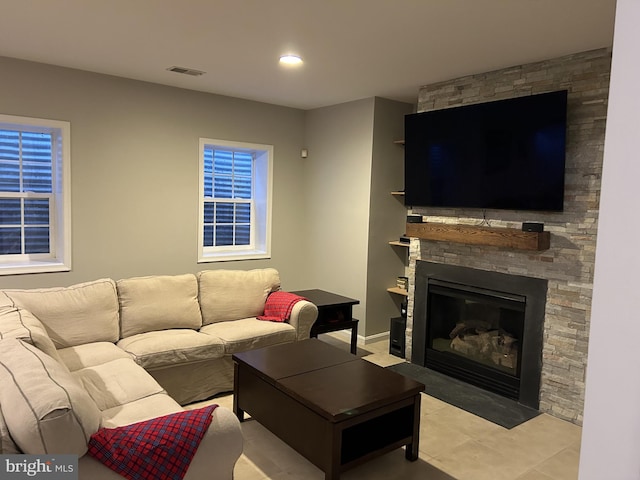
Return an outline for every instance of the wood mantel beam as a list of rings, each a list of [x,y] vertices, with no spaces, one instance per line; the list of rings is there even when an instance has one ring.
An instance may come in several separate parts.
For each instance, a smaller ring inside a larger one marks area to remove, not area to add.
[[[535,251],[541,251],[550,249],[550,232],[526,232],[518,229],[508,228],[498,228],[481,226],[454,224],[428,223],[406,223],[406,236],[435,241],[444,241],[464,244],[493,246],[512,249]]]

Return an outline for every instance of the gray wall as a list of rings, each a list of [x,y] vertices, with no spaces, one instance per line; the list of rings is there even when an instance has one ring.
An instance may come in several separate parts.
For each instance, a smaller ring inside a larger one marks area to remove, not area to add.
[[[404,276],[408,259],[408,248],[390,246],[388,242],[393,240],[397,241],[405,233],[406,215],[407,211],[402,197],[392,196],[390,192],[404,190],[404,147],[393,142],[404,139],[404,115],[413,112],[414,105],[379,98],[375,98],[372,165],[368,261],[366,306],[367,310],[366,335],[370,336],[389,331],[390,318],[400,316],[400,303],[405,297],[388,293],[385,289],[395,286],[397,276]]]
[[[403,138],[405,114],[413,110],[413,105],[380,98],[371,98],[308,111],[306,117],[306,137],[310,155],[306,162],[306,207],[308,248],[310,253],[309,288],[321,288],[360,300],[360,304],[353,308],[354,316],[360,319],[359,336],[366,339],[388,331],[390,318],[399,315],[399,300],[385,290],[395,284],[396,277],[405,273],[405,260],[406,252],[397,252],[387,243],[404,234],[406,210],[402,202],[391,196],[390,191],[403,189],[403,149],[392,141]]]
[[[304,161],[306,166],[305,187],[305,206],[304,221],[308,228],[305,249],[309,253],[306,263],[308,288],[319,288],[361,300],[361,304],[353,307],[354,316],[362,321],[359,333],[366,332],[365,304],[368,249],[369,208],[373,130],[374,98],[362,100],[313,110],[306,112],[306,144],[309,150],[309,157]]]
[[[168,87],[126,79],[0,57],[0,113],[70,121],[71,125],[72,187],[72,272],[0,277],[0,288],[66,285],[102,277],[121,278],[140,275],[186,273],[211,268],[245,269],[272,266],[280,271],[284,287],[294,289],[309,285],[308,271],[303,267],[308,261],[308,249],[301,237],[307,223],[303,200],[306,196],[302,181],[304,165],[300,158],[304,129],[304,111]],[[198,137],[274,144],[274,175],[272,260],[198,264],[196,260],[198,196]]]

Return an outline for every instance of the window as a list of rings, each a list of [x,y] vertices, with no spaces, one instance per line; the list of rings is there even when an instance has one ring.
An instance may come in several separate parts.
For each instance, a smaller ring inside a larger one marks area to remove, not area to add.
[[[0,275],[61,271],[70,271],[70,156],[69,152],[70,124],[65,122],[4,115],[0,115]]]
[[[206,262],[270,258],[270,241],[272,161],[273,147],[269,145],[262,145],[207,139],[200,139],[200,196],[198,248],[198,262]]]

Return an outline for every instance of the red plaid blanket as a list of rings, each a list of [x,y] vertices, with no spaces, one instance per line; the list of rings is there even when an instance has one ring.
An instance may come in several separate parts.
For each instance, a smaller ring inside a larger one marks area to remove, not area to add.
[[[130,480],[182,480],[197,449],[199,444],[211,422],[211,415],[217,404],[199,409],[181,412],[121,427],[100,429],[90,439],[88,453],[122,476]]]
[[[277,291],[270,294],[267,298],[263,315],[256,317],[260,320],[265,320],[279,322],[283,322],[288,319],[294,306],[298,301],[307,299],[289,292]]]

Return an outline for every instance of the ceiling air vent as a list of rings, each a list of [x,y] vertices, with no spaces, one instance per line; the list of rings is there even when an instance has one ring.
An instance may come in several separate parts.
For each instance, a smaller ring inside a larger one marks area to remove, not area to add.
[[[178,73],[193,76],[200,76],[206,73],[206,72],[201,71],[183,67],[173,66],[167,69],[167,70]]]

